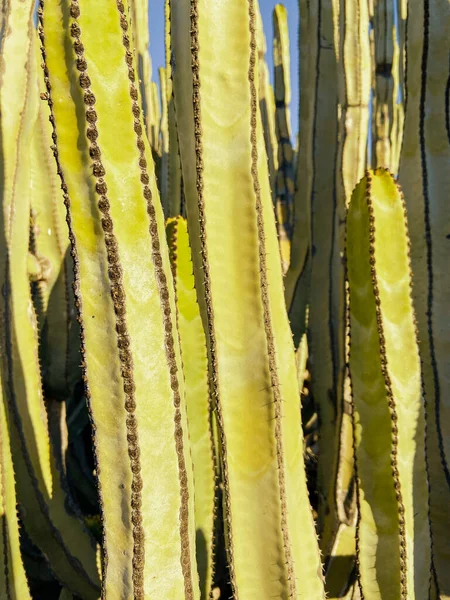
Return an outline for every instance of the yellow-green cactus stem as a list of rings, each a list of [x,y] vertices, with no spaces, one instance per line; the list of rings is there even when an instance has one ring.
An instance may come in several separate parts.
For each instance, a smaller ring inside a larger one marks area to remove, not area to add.
[[[278,168],[275,181],[276,213],[283,273],[286,273],[289,266],[290,254],[290,241],[292,236],[294,181],[293,152],[291,140],[290,117],[289,105],[291,100],[288,16],[286,8],[281,4],[276,4],[273,13],[273,27],[274,31],[273,48],[274,76],[274,90],[276,111],[275,116],[278,153]]]
[[[208,346],[211,387],[219,427],[224,494],[225,536],[234,598],[324,598],[320,558],[306,484],[300,412],[300,400],[293,343],[284,304],[282,275],[262,127],[258,106],[258,71],[256,8],[254,1],[230,0],[225,3],[192,0],[172,4],[172,43],[176,67],[173,78],[188,220],[196,285]],[[246,235],[242,236],[235,223],[245,224]]]
[[[399,169],[400,154],[402,145],[404,121],[404,82],[402,78],[403,74],[403,70],[400,65],[403,59],[403,52],[398,40],[397,34],[393,36],[394,43],[392,73],[393,80],[392,99],[392,125],[390,129],[390,167],[393,173],[397,174]]]
[[[300,137],[299,159],[297,175],[298,190],[296,195],[294,237],[292,242],[291,261],[292,267],[286,277],[286,297],[295,343],[305,328],[306,303],[309,303],[308,322],[308,345],[312,392],[319,415],[319,436],[320,452],[318,466],[319,485],[321,492],[319,498],[319,532],[323,532],[326,515],[335,518],[332,499],[336,472],[336,457],[338,453],[337,400],[336,328],[333,320],[332,279],[335,226],[338,199],[336,195],[335,172],[330,166],[335,164],[337,145],[337,69],[334,44],[333,6],[331,0],[324,0],[313,5],[309,3],[300,4],[300,89],[307,87],[300,100],[306,95],[300,130],[306,120],[305,138]],[[310,246],[306,242],[308,234],[303,233],[310,222]],[[306,77],[304,81],[302,69],[306,62]],[[302,29],[303,14],[306,32]],[[306,279],[309,267],[311,280]],[[298,225],[303,225],[303,229],[295,230]],[[306,48],[302,51],[302,44],[306,44]],[[311,261],[308,266],[308,252]]]
[[[89,0],[41,0],[39,13],[45,79],[54,132],[54,155],[67,210],[72,254],[76,269],[75,295],[82,333],[83,368],[88,402],[94,429],[94,441],[103,526],[103,597],[142,600],[147,597],[196,600],[200,597],[196,567],[193,474],[187,436],[187,422],[180,352],[176,327],[176,307],[163,219],[150,148],[145,135],[131,36],[128,2],[100,0],[94,4]]]
[[[197,542],[197,562],[200,579],[201,597],[206,600],[210,597],[214,576],[215,468],[215,462],[211,415],[210,397],[208,383],[208,367],[206,341],[195,289],[192,261],[186,220],[182,216],[167,220],[166,229],[176,294],[178,330],[182,355],[190,445],[194,471],[196,536]]]
[[[2,378],[16,482],[17,497],[23,524],[29,536],[45,555],[56,577],[77,595],[93,600],[98,597],[100,586],[95,561],[95,545],[80,521],[73,513],[71,501],[67,494],[63,475],[59,472],[56,450],[50,443],[46,408],[43,396],[38,351],[38,327],[31,297],[27,265],[30,228],[30,210],[32,171],[31,147],[38,111],[39,96],[33,20],[34,2],[15,1],[10,4],[5,29],[8,33],[2,41],[2,78],[0,94],[0,106],[2,138],[0,163],[3,171],[3,179],[0,218],[0,285],[3,291],[0,302],[1,318]],[[71,515],[66,509],[66,503],[71,507]]]
[[[358,499],[357,556],[361,589],[364,597],[371,600],[392,598],[404,600],[429,598],[431,571],[431,549],[425,445],[425,406],[422,390],[421,367],[411,290],[410,250],[405,206],[401,192],[388,170],[380,169],[367,174],[355,189],[349,207],[347,223],[347,264],[350,293],[350,366],[352,386]]]
[[[161,119],[160,130],[161,138],[160,142],[161,146],[161,164],[160,191],[161,201],[164,213],[167,217],[169,201],[168,192],[169,150],[169,134],[168,111],[169,100],[167,95],[168,91],[168,85],[167,87],[168,78],[165,68],[160,67],[158,71],[159,75],[161,106]]]
[[[331,600],[344,599],[353,600],[353,594],[356,581],[355,556],[356,552],[356,512],[351,523],[339,523],[338,529],[334,537],[332,546],[325,570],[325,579],[326,583],[327,597]]]
[[[391,156],[390,167],[393,173],[397,174],[399,170],[400,157],[402,145],[404,129],[405,107],[405,97],[406,93],[405,88],[406,32],[406,24],[408,8],[408,0],[399,0],[397,9],[398,25],[393,40],[394,44],[392,72],[394,82],[392,103],[393,107],[393,118],[390,133]]]
[[[259,102],[264,134],[265,145],[268,163],[269,177],[274,203],[276,199],[275,189],[276,175],[278,168],[278,143],[276,134],[275,117],[276,112],[274,91],[270,81],[269,70],[265,58],[267,47],[260,10],[258,6],[257,17],[259,72]]]
[[[394,24],[394,0],[374,0],[373,26],[374,30],[374,54],[375,82],[372,125],[372,160],[374,167],[381,167],[392,168],[391,130],[393,126],[394,110],[394,79],[393,75],[394,53],[394,40],[397,34]]]
[[[30,594],[21,555],[16,502],[16,489],[14,471],[10,445],[10,441],[5,404],[7,402],[2,385],[0,372],[0,509],[1,531],[0,554],[3,563],[0,569],[0,597],[9,600],[31,600]]]
[[[168,121],[169,153],[167,167],[168,213],[171,218],[180,215],[182,210],[183,192],[181,168],[179,152],[178,137],[175,106],[173,93],[172,70],[171,58],[172,54],[171,49],[171,43],[170,0],[165,0],[165,41],[166,67],[166,82],[168,109]]]
[[[326,456],[319,456],[319,485],[325,492],[324,500],[319,504],[319,518],[322,548],[327,555],[341,523],[349,525],[351,520],[346,501],[352,480],[352,430],[350,416],[344,396],[346,352],[345,309],[346,301],[344,267],[345,213],[354,186],[363,175],[366,164],[366,153],[368,130],[370,79],[370,52],[368,35],[369,19],[367,2],[358,0],[351,2],[343,0],[333,0],[334,45],[337,63],[338,99],[339,103],[338,118],[339,126],[335,160],[336,176],[333,205],[333,245],[329,268],[330,283],[322,292],[318,289],[317,296],[326,302],[324,292],[329,291],[331,301],[329,333],[329,343],[332,349],[333,367],[333,388],[319,387],[318,403],[325,428],[320,430],[321,448],[333,439],[330,448],[331,452],[325,451]],[[314,278],[314,260],[313,256],[312,296],[316,285],[321,285]],[[317,366],[317,377],[321,380],[322,365]],[[326,328],[322,327],[323,339],[326,340]],[[320,323],[320,316],[316,312],[316,318]],[[311,346],[315,336],[311,334]],[[334,438],[330,437],[334,426]]]
[[[448,265],[448,253],[450,242],[450,205],[448,201],[450,188],[449,62],[450,38],[448,34],[450,26],[450,7],[447,0],[428,0],[422,3],[409,2],[409,10],[413,17],[408,19],[407,42],[406,112],[399,178],[404,190],[408,211],[412,253],[411,257],[414,280],[413,291],[419,329],[420,351],[423,363],[425,393],[427,401],[427,450],[430,474],[431,499],[430,504],[435,566],[440,595],[444,598],[450,597],[450,540],[447,533],[450,529],[450,403],[450,322],[449,315],[450,281]]]
[[[157,86],[156,82],[151,82],[151,89],[153,108],[153,116],[151,125],[152,137],[154,145],[153,147],[158,155],[161,156],[162,151],[161,146],[161,109],[158,86]]]
[[[132,29],[133,43],[136,59],[140,95],[146,130],[151,147],[156,152],[159,148],[159,142],[155,128],[155,117],[154,94],[152,86],[152,67],[151,58],[149,52],[149,0],[130,0],[130,13]]]
[[[38,318],[40,329],[40,355],[42,362],[42,375],[46,394],[49,398],[64,400],[70,395],[74,386],[81,378],[79,342],[79,328],[76,319],[72,286],[73,278],[73,265],[69,250],[69,241],[65,216],[65,208],[51,149],[52,142],[48,106],[41,101],[31,147],[31,206],[33,214],[33,243],[36,254],[40,260],[44,259],[48,262],[47,276],[38,282],[39,303],[42,313]],[[39,47],[39,58],[41,63]]]
[[[314,127],[315,101],[317,94],[316,83],[317,61],[319,49],[317,31],[315,36],[313,30],[317,25],[317,9],[319,5],[312,5],[306,0],[300,0],[299,5],[300,16],[299,31],[299,94],[300,98],[299,125],[300,132],[296,172],[296,184],[293,205],[294,218],[291,247],[290,265],[285,277],[285,301],[294,338],[294,344],[297,349],[306,330],[306,319],[309,288],[311,252],[311,205],[312,167]]]

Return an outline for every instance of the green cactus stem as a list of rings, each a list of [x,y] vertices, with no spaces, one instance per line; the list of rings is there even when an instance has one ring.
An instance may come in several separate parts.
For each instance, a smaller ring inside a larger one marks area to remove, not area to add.
[[[366,174],[353,193],[347,218],[347,263],[350,294],[350,364],[353,400],[358,499],[357,556],[362,595],[369,600],[386,599],[418,600],[429,597],[431,569],[431,547],[425,447],[425,405],[422,391],[421,368],[411,290],[410,250],[404,200],[389,171],[379,169]]]
[[[187,436],[187,422],[180,351],[176,329],[176,307],[162,212],[151,153],[144,130],[127,2],[102,0],[93,4],[88,0],[42,0],[39,12],[47,91],[54,129],[54,153],[67,211],[72,254],[76,269],[75,295],[82,331],[83,372],[94,431],[94,440],[104,537],[102,594],[104,598],[119,596],[139,600],[149,597],[197,600],[200,596],[196,569],[193,474]]]
[[[2,566],[0,570],[0,597],[9,600],[31,600],[30,594],[23,564],[20,547],[18,518],[17,513],[16,488],[14,470],[11,452],[4,393],[2,386],[0,372],[0,510],[1,530],[0,555],[2,559]]]
[[[324,592],[319,552],[307,493],[300,416],[300,401],[294,349],[284,303],[282,274],[262,126],[258,105],[257,11],[254,1],[229,0],[225,3],[210,3],[203,0],[193,0],[189,3],[172,3],[172,42],[176,68],[173,74],[180,147],[195,278],[201,313],[207,337],[211,387],[219,427],[224,494],[225,536],[234,598],[324,598]],[[246,235],[242,236],[236,222],[246,227]]]
[[[289,266],[293,218],[294,173],[293,162],[293,150],[291,141],[290,114],[289,106],[291,99],[290,72],[290,62],[288,16],[286,8],[281,4],[276,4],[273,13],[273,27],[274,31],[273,50],[274,72],[275,119],[278,151],[278,168],[275,181],[275,192],[276,200],[275,205],[283,273],[286,273]]]
[[[38,350],[38,326],[32,302],[27,264],[30,229],[30,203],[32,195],[32,144],[38,111],[39,100],[35,50],[35,32],[33,24],[34,2],[13,1],[6,17],[5,29],[8,33],[2,41],[2,57],[3,69],[0,102],[2,145],[1,165],[2,171],[0,225],[0,286],[3,291],[0,301],[2,362],[1,366],[5,405],[11,442],[11,449],[16,477],[16,491],[22,521],[28,535],[44,554],[57,578],[75,593],[89,600],[98,598],[100,586],[95,560],[95,545],[76,513],[76,508],[67,493],[63,474],[58,468],[58,449],[52,445],[49,436],[48,416],[43,395]]]
[[[409,12],[415,16],[408,19],[407,42],[406,113],[399,176],[405,195],[408,212],[411,241],[411,259],[414,276],[413,292],[418,322],[420,351],[423,363],[425,393],[428,402],[427,417],[427,450],[430,474],[431,498],[430,502],[435,564],[439,592],[442,598],[450,598],[450,540],[447,533],[450,528],[450,391],[450,324],[449,313],[450,281],[448,265],[448,253],[450,241],[450,206],[448,201],[450,189],[449,61],[450,39],[448,34],[450,26],[450,6],[446,0],[428,0],[423,3],[409,2]]]
[[[200,580],[201,597],[207,600],[210,596],[214,579],[214,553],[216,512],[215,499],[215,467],[216,460],[212,429],[212,419],[208,381],[208,369],[206,341],[195,289],[191,253],[186,220],[180,216],[167,221],[166,228],[171,262],[174,278],[177,306],[177,321],[182,354],[190,444],[194,471],[196,536],[197,542],[197,562]]]

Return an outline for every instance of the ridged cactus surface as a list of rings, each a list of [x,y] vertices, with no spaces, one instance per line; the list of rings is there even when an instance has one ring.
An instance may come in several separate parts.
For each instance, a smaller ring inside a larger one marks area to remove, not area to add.
[[[211,8],[205,1],[193,1],[190,7],[179,2],[173,5],[172,42],[177,67],[174,77],[175,98],[188,219],[197,289],[201,291],[199,301],[208,342],[211,385],[219,429],[224,490],[225,532],[233,593],[236,598],[271,597],[300,598],[310,593],[320,599],[323,595],[320,561],[312,517],[307,499],[300,421],[300,404],[293,347],[282,295],[282,277],[257,93],[256,7],[254,3],[234,0]],[[237,222],[246,223],[247,233],[244,239],[235,235]],[[213,55],[206,50],[213,42],[215,50]],[[252,452],[248,446],[249,435],[252,440]],[[220,36],[215,35],[220,22]]]
[[[144,132],[131,43],[127,6],[121,2],[96,3],[95,8],[81,1],[62,3],[46,0],[40,11],[47,88],[56,138],[55,153],[68,216],[72,253],[76,267],[75,299],[81,321],[84,371],[94,429],[103,522],[103,585],[106,598],[123,585],[127,597],[142,598],[149,596],[199,598],[196,568],[192,467],[187,438],[184,387],[176,323],[176,308],[162,213],[150,151]],[[97,34],[97,23],[107,19],[108,39],[103,41]],[[113,91],[105,82],[110,78],[118,82]],[[64,52],[68,53],[69,71],[66,66]],[[72,152],[74,142],[79,152]],[[71,102],[61,101],[69,95]]]
[[[350,293],[350,364],[352,387],[358,507],[357,540],[357,560],[359,564],[359,581],[365,598],[428,598],[431,573],[431,563],[428,491],[425,450],[425,405],[422,391],[421,368],[411,290],[410,249],[403,197],[389,172],[381,169],[365,176],[355,189],[350,204],[347,222],[347,264]]]
[[[165,0],[158,6],[145,0],[3,0],[0,11],[0,600],[450,600],[449,358],[450,354],[448,251],[450,232],[449,0],[298,0],[299,31],[285,5],[254,0]],[[163,65],[153,63],[149,53],[150,25],[153,45],[164,39]],[[298,82],[290,79],[296,51],[299,59]]]

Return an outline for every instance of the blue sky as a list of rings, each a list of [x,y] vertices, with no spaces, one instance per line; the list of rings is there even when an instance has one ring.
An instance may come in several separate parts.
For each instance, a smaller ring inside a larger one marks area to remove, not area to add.
[[[298,25],[298,0],[286,0],[282,3],[287,7],[289,18],[289,28],[291,48],[291,84],[292,90],[291,113],[292,134],[294,138],[298,130],[298,54],[297,47]],[[153,79],[158,82],[158,67],[164,66],[164,0],[149,0],[150,44],[150,50],[152,58],[153,72]],[[266,58],[267,59],[272,80],[273,80],[273,72],[272,49],[271,41],[273,36],[272,15],[273,8],[277,2],[270,0],[259,0],[268,47]]]

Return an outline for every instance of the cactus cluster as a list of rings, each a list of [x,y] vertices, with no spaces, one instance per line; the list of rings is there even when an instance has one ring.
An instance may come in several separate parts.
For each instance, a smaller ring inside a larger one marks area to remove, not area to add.
[[[266,62],[267,45],[258,0],[165,0],[165,63],[159,70],[159,97],[148,50],[149,0],[38,0],[10,0],[0,5],[0,392],[0,600],[216,600],[229,597],[239,600],[437,600],[450,598],[450,333],[448,255],[450,232],[449,0],[299,0],[299,137],[292,143],[289,20],[285,6],[276,5],[273,14],[273,78]]]

